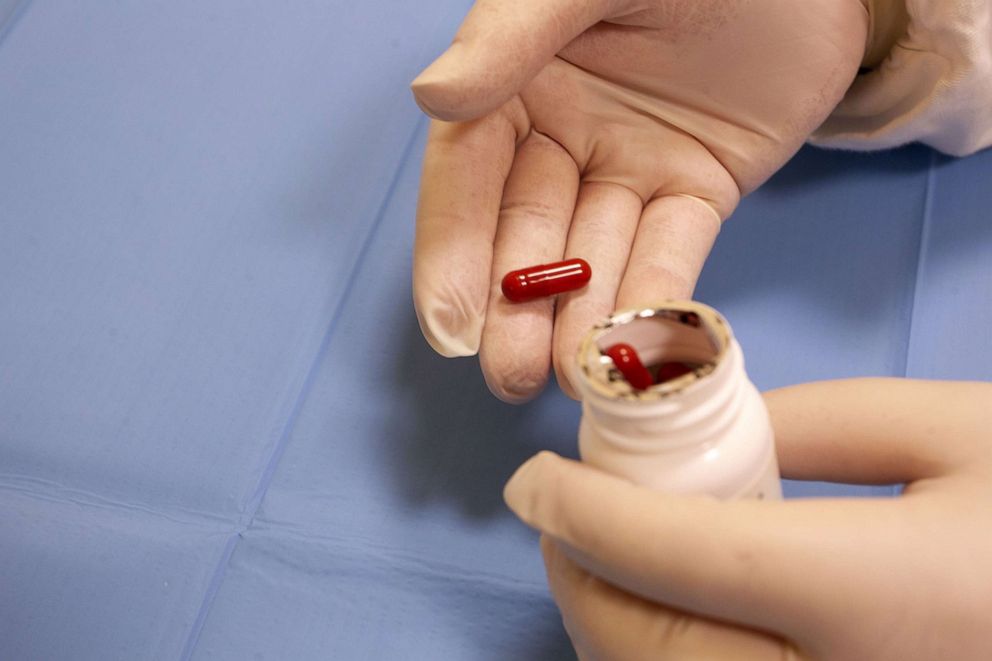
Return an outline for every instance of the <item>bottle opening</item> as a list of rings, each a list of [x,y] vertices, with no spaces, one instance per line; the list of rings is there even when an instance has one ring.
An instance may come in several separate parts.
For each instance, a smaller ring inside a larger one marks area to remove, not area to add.
[[[613,398],[652,398],[666,396],[684,389],[712,372],[719,363],[729,344],[729,329],[724,319],[713,309],[699,303],[688,301],[668,301],[655,307],[618,312],[605,322],[595,327],[586,338],[579,353],[579,367],[589,386],[600,393]],[[653,385],[640,389],[633,387],[607,352],[619,343],[631,346],[650,375]]]

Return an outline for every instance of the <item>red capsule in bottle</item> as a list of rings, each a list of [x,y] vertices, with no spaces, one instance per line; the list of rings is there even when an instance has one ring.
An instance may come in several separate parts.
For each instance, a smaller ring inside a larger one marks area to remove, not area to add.
[[[663,383],[677,378],[692,372],[694,370],[683,362],[663,362],[658,369],[657,383]]]
[[[509,272],[502,279],[501,286],[504,296],[512,302],[523,302],[538,298],[553,296],[561,293],[578,289],[586,285],[591,277],[591,268],[585,260],[576,258],[548,264],[534,266]]]
[[[617,368],[632,387],[637,390],[645,390],[655,384],[654,380],[650,373],[641,361],[636,351],[631,345],[624,343],[618,343],[606,349],[604,353],[611,358]]]

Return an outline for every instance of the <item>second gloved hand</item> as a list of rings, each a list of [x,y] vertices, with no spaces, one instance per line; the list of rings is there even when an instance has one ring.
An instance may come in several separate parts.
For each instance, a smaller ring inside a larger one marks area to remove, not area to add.
[[[780,466],[787,477],[857,483],[907,483],[902,497],[890,499],[824,499],[723,502],[704,497],[681,497],[650,491],[585,465],[544,453],[524,465],[506,486],[507,504],[527,523],[541,531],[549,582],[573,643],[584,661],[655,659],[766,661],[800,658],[847,661],[977,661],[992,658],[992,439],[989,429],[991,384],[877,379],[811,383],[766,394],[776,436]]]

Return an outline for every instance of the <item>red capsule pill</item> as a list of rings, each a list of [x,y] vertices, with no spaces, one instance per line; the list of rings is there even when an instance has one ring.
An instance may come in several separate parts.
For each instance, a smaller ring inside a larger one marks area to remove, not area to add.
[[[657,383],[663,383],[677,378],[692,372],[692,368],[681,362],[665,362],[660,365],[658,369]]]
[[[504,296],[512,302],[521,302],[551,296],[583,287],[591,279],[591,268],[585,260],[576,258],[549,264],[534,266],[509,272],[503,277],[501,285]]]
[[[618,343],[608,348],[604,353],[611,358],[617,368],[632,387],[637,390],[645,390],[654,384],[654,380],[649,372],[642,363],[636,351],[631,345],[624,343]]]

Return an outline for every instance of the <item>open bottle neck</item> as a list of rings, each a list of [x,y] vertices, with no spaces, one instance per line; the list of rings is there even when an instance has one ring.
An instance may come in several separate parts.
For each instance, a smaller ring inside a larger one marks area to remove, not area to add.
[[[692,446],[705,446],[719,439],[739,415],[748,387],[741,351],[726,321],[712,308],[692,301],[666,301],[654,307],[617,313],[587,336],[579,355],[580,381],[587,424],[592,425],[602,440],[634,452],[676,451]],[[676,378],[658,383],[644,390],[637,390],[629,385],[604,351],[616,342],[624,342],[634,347],[646,366],[655,371],[662,365],[674,362],[684,365],[691,370]]]

